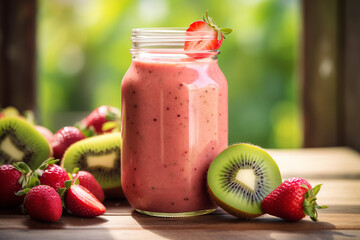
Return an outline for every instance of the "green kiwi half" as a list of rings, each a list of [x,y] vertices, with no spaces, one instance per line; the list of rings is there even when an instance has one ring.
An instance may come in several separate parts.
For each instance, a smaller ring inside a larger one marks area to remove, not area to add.
[[[45,161],[50,155],[50,147],[48,142],[31,124],[24,120],[17,117],[5,117],[0,119],[0,165],[7,164],[11,164],[15,162],[26,162],[31,169],[35,169],[39,167],[43,161]]]
[[[107,198],[117,198],[122,197],[121,180],[120,172],[121,140],[121,133],[111,133],[92,137],[81,140],[71,145],[65,152],[61,165],[67,172],[71,172],[76,166],[81,170],[90,172],[98,182],[104,191]]]
[[[263,214],[261,207],[262,200],[271,192],[282,183],[280,172],[278,166],[268,153],[264,150],[254,145],[242,143],[230,146],[216,157],[209,167],[207,178],[208,182],[208,189],[211,197],[218,205],[231,214],[243,218],[251,218],[259,216]]]

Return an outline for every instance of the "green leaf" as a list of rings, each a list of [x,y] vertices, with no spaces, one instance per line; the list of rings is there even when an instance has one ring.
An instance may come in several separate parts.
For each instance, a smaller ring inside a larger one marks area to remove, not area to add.
[[[35,172],[37,176],[41,177],[43,173],[43,171],[39,169],[36,169]]]
[[[33,173],[30,177],[29,181],[27,185],[27,187],[31,187],[30,188],[34,187],[38,185],[40,185],[40,181],[36,175],[34,174]]]
[[[64,195],[67,189],[65,188],[59,188],[58,191],[59,196],[62,198]]]
[[[73,181],[72,180],[68,180],[64,182],[65,188],[68,189],[71,187]]]
[[[28,165],[24,162],[19,162],[17,165],[17,167],[21,169],[22,170],[21,172],[25,173],[29,173],[31,170]]]
[[[102,131],[107,131],[112,129],[116,127],[118,123],[115,121],[107,121],[109,122],[105,122],[102,126]]]
[[[76,185],[80,184],[80,182],[79,178],[76,178],[74,182],[75,186]]]
[[[320,185],[316,185],[313,189],[312,187],[312,191],[315,197],[317,195],[321,188],[322,184],[318,184]]]
[[[71,173],[67,173],[70,180],[74,179],[73,178],[73,177]]]
[[[233,29],[231,28],[221,28],[220,30],[222,33],[227,35],[228,34],[232,33],[233,31]]]
[[[79,169],[78,167],[75,167],[72,172],[72,174],[74,174],[78,173]]]
[[[20,190],[14,194],[17,196],[22,196],[26,195],[25,191],[24,190]]]

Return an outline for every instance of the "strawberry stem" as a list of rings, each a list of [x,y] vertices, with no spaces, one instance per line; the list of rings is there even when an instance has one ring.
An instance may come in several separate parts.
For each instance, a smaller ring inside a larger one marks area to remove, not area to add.
[[[226,35],[227,35],[234,31],[233,30],[232,28],[221,28],[217,27],[217,26],[213,18],[209,17],[208,13],[208,9],[203,17],[203,21],[205,22],[216,31],[218,35],[217,38],[220,39],[221,39],[221,35],[223,35],[223,38],[226,39]]]
[[[317,198],[316,197],[317,194],[320,190],[322,184],[320,184],[309,190],[305,193],[305,199],[303,203],[303,209],[305,214],[309,216],[314,221],[318,221],[318,214],[316,210],[317,209],[323,209],[328,207],[326,206],[319,206],[316,202]],[[301,186],[307,189],[309,188],[304,184]]]

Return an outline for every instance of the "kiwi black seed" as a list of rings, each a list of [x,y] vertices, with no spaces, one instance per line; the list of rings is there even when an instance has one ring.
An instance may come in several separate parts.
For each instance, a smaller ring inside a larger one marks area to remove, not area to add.
[[[120,168],[121,144],[121,133],[111,133],[92,137],[76,142],[67,149],[62,160],[61,165],[67,172],[71,172],[76,166],[81,170],[90,172],[98,182],[104,191],[107,198],[118,198],[122,196]]]
[[[221,208],[238,217],[245,218],[251,218],[259,216],[263,214],[261,207],[262,200],[271,192],[282,183],[280,172],[278,166],[268,153],[264,150],[254,145],[242,143],[230,146],[216,157],[210,166],[208,173],[208,189],[211,197]]]
[[[50,147],[48,142],[31,124],[24,120],[17,117],[5,117],[0,120],[0,165],[7,164],[11,164],[15,162],[24,162],[28,164],[31,169],[35,169],[39,167],[43,161],[45,161],[50,155]]]

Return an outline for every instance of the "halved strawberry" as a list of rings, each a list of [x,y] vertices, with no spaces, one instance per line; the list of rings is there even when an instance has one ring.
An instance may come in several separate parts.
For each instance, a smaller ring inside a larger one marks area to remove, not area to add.
[[[105,206],[88,190],[84,187],[80,185],[72,185],[67,191],[65,199],[66,207],[73,215],[81,217],[95,217],[103,214],[106,210]]]
[[[196,21],[192,23],[186,31],[187,40],[185,41],[184,48],[185,51],[188,56],[196,58],[202,58],[210,56],[214,54],[210,52],[206,52],[206,50],[215,50],[219,49],[221,45],[224,38],[224,34],[229,34],[234,30],[230,28],[218,28],[212,18],[208,16],[208,12],[206,12],[203,21]]]

